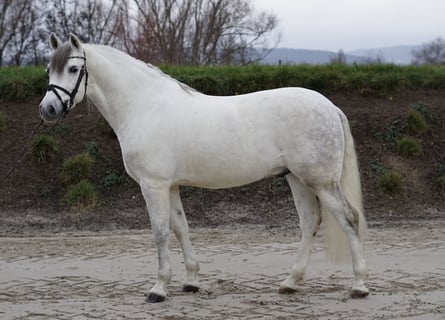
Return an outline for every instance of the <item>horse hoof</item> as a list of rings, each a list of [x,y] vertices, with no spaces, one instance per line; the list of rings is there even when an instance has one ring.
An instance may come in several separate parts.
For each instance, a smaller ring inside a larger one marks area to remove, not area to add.
[[[295,294],[293,293],[297,292],[297,290],[293,288],[284,286],[280,286],[278,292],[280,294]]]
[[[146,301],[150,303],[154,303],[163,302],[165,300],[165,296],[162,296],[158,294],[154,293],[150,293],[147,297]]]
[[[192,285],[184,285],[182,289],[183,292],[190,292],[195,293],[199,291],[199,287]]]
[[[369,290],[352,289],[350,293],[350,297],[354,299],[358,299],[367,297],[369,294]]]

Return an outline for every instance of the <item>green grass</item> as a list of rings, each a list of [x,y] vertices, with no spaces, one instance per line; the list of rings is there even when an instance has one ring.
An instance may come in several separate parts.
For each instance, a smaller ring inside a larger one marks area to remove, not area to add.
[[[34,97],[43,95],[46,90],[48,79],[43,67],[2,67],[0,70],[0,100],[26,101]]]
[[[45,134],[39,134],[34,137],[30,142],[28,146],[28,152],[35,161],[39,162],[43,162],[47,161],[51,159],[58,153],[59,149],[57,141],[53,136]]]
[[[295,65],[273,66],[260,65],[199,67],[185,66],[162,66],[161,68],[164,72],[198,90],[205,93],[215,95],[233,95],[274,88],[295,86],[313,89],[324,93],[347,92],[360,92],[367,90],[389,92],[401,89],[445,89],[445,66],[400,66],[388,64],[382,65],[352,65],[330,64],[328,65]],[[48,79],[43,67],[2,67],[0,71],[0,100],[8,100],[25,101],[33,97],[43,95],[46,90]]]
[[[394,193],[401,190],[402,186],[402,178],[400,174],[394,171],[387,169],[379,176],[378,181],[379,186],[384,192],[389,193]]]
[[[423,133],[429,129],[429,127],[423,114],[416,110],[412,108],[409,108],[405,116],[404,120],[406,128],[408,132],[415,135],[419,135]]]
[[[60,176],[63,182],[68,185],[77,183],[84,179],[86,179],[90,176],[93,164],[93,160],[91,156],[86,152],[79,154],[65,160],[63,164],[62,169]]]
[[[418,140],[412,137],[406,136],[404,136],[396,141],[398,153],[402,155],[408,157],[414,157],[420,155],[422,151],[422,146]]]
[[[93,184],[85,179],[83,179],[76,184],[70,187],[66,194],[64,198],[65,201],[71,208],[81,210],[79,211],[84,211],[91,208],[97,206],[99,202],[96,190]]]
[[[261,66],[257,65],[241,66],[192,67],[186,66],[178,67],[164,66],[160,68],[175,78],[207,94],[222,95],[240,94],[255,91],[280,87],[297,86],[304,87],[322,92],[356,92],[366,89],[389,92],[400,89],[445,89],[445,66],[407,66],[385,65],[345,65],[333,64],[329,65]]]

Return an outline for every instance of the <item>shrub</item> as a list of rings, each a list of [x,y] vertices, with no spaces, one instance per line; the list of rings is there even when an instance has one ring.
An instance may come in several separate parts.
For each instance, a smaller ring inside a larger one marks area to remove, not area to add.
[[[120,175],[117,173],[113,171],[111,171],[102,179],[100,183],[102,187],[109,188],[118,185],[122,184],[125,180],[125,176],[124,175]]]
[[[78,209],[82,211],[94,207],[98,205],[98,197],[94,185],[85,179],[82,179],[76,184],[70,187],[66,194],[64,199],[67,204],[72,208]]]
[[[383,163],[380,159],[371,159],[368,161],[368,165],[371,170],[376,173],[380,174],[387,170]]]
[[[45,134],[39,134],[34,137],[29,144],[28,148],[28,152],[31,154],[32,158],[38,162],[43,162],[48,160],[52,158],[57,154],[59,150],[57,140],[53,136]]]
[[[380,177],[379,176],[378,183],[379,185],[382,190],[388,193],[392,193],[396,192],[400,190],[402,186],[402,178],[400,174],[391,170],[385,170]]]
[[[405,116],[404,120],[407,131],[411,133],[416,135],[424,133],[429,128],[426,121],[424,116],[418,111],[411,108],[409,108],[408,111]]]
[[[88,153],[85,152],[78,155],[72,157],[64,161],[61,174],[61,178],[64,183],[69,184],[74,184],[79,182],[84,179],[88,178],[90,174],[92,169],[93,159]]]
[[[42,67],[5,67],[0,69],[0,100],[7,100],[26,101],[33,97],[42,95],[45,92],[47,83],[47,76]]]
[[[2,112],[0,112],[0,134],[5,131],[6,131],[6,118]]]
[[[68,126],[62,123],[59,123],[57,124],[51,128],[49,132],[52,134],[62,137],[67,135],[71,130],[72,129]]]
[[[418,141],[414,138],[407,136],[406,136],[397,140],[397,147],[398,151],[401,155],[411,157],[418,156],[422,151],[422,147],[419,141]]]
[[[402,118],[399,117],[392,121],[390,125],[381,132],[377,133],[376,136],[380,141],[385,141],[391,143],[392,143],[402,135],[403,127],[403,122]]]
[[[88,154],[94,159],[97,159],[98,156],[100,152],[99,153],[99,148],[96,142],[92,141],[85,144],[85,149]]]
[[[409,106],[409,108],[418,112],[423,116],[427,123],[433,121],[433,117],[432,113],[427,105],[423,103],[414,103]]]

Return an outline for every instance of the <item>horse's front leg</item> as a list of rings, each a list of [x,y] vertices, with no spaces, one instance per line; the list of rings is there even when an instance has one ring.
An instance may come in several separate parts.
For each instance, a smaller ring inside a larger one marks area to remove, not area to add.
[[[170,260],[168,250],[168,244],[170,228],[169,222],[170,220],[170,186],[164,183],[141,183],[141,189],[148,208],[152,230],[153,238],[157,247],[158,257],[158,278],[156,283],[150,291],[147,298],[147,302],[161,302],[165,300],[167,294],[166,285],[170,282],[172,273]]]
[[[173,187],[170,192],[170,225],[180,244],[183,253],[185,266],[186,267],[187,277],[186,281],[183,287],[183,292],[197,292],[199,288],[198,278],[197,275],[199,271],[199,265],[190,241],[188,225],[180,197],[179,187]]]

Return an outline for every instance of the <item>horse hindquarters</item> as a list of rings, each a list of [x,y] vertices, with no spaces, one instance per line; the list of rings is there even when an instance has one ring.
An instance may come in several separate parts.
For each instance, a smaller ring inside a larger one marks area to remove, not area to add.
[[[313,235],[319,226],[314,223],[320,215],[316,196],[319,200],[321,209],[327,213],[323,215],[324,236],[329,233],[332,237],[326,242],[335,255],[349,247],[351,252],[354,274],[354,280],[351,295],[355,297],[365,297],[370,291],[363,285],[367,275],[367,270],[362,251],[361,237],[365,229],[365,221],[363,215],[360,181],[356,156],[352,137],[346,117],[339,110],[337,114],[331,114],[322,119],[324,123],[319,122],[310,132],[324,132],[323,138],[319,135],[310,135],[313,148],[313,159],[318,161],[306,161],[304,167],[292,166],[288,169],[294,174],[289,176],[289,181],[300,218],[302,233],[302,241],[297,263],[294,267],[290,276],[279,288],[282,293],[293,291],[295,282],[301,278],[307,265],[313,240]],[[346,237],[346,241],[337,241]]]

